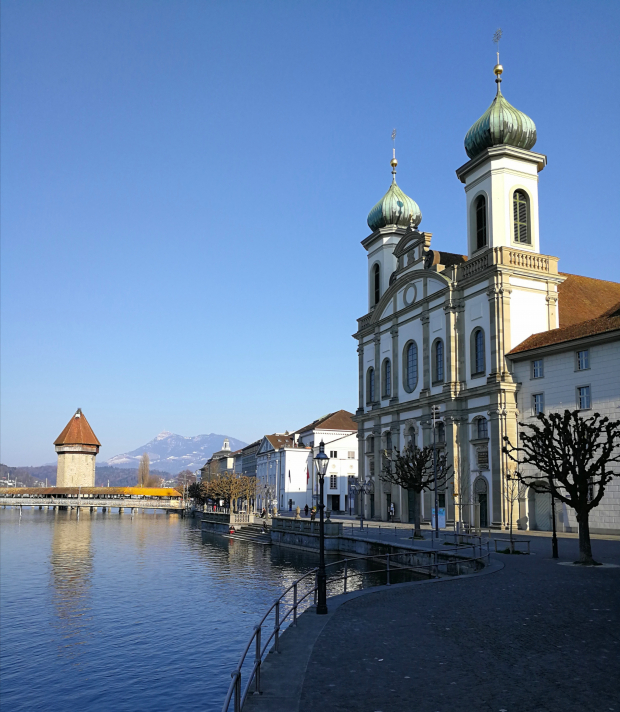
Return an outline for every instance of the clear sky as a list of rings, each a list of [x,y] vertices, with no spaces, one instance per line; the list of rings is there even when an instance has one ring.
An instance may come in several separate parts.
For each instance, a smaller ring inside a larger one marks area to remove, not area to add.
[[[419,203],[435,249],[466,252],[463,188],[454,171],[467,160],[462,144],[466,131],[491,103],[495,92],[493,31],[502,26],[503,94],[537,123],[539,150],[550,160],[540,179],[541,250],[559,257],[562,271],[618,281],[619,50],[620,2],[478,2],[302,1],[112,0],[2,1],[2,463],[32,466],[56,460],[52,443],[77,407],[82,407],[103,445],[100,460],[139,446],[165,429],[187,436],[218,431],[250,442],[267,432],[292,430],[330,411],[357,407],[356,319],[366,312],[366,215],[390,185],[391,130],[397,127],[398,185]]]

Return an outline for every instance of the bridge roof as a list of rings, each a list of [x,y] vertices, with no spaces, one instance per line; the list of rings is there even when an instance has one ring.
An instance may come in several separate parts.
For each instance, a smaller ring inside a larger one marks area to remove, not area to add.
[[[99,495],[144,496],[165,498],[176,497],[181,498],[183,494],[172,488],[123,487],[96,487],[92,488],[82,487],[43,487],[25,488],[9,487],[7,488],[0,488],[0,495],[18,495],[49,496],[76,495]]]
[[[76,412],[57,439],[55,440],[54,445],[83,445],[100,446],[101,444],[95,435],[89,423],[79,407]]]

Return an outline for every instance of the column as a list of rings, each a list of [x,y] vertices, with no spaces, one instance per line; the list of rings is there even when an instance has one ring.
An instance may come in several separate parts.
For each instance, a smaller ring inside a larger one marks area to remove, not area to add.
[[[420,398],[430,395],[431,380],[430,357],[430,329],[429,324],[430,318],[427,308],[422,314],[420,320],[423,326],[423,346],[422,350],[423,366],[423,386],[420,394]]]
[[[398,336],[398,325],[396,324],[391,327],[390,333],[392,338],[392,366],[391,370],[392,378],[392,396],[390,400],[390,404],[394,404],[399,402],[399,359]]]
[[[357,414],[362,414],[364,411],[364,350],[363,345],[361,339],[357,348],[358,357],[359,377],[359,400]]]

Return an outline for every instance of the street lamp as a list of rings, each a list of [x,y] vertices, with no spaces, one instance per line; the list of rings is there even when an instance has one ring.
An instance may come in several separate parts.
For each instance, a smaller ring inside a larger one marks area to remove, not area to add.
[[[370,482],[367,482],[352,486],[355,492],[359,493],[360,497],[360,529],[363,530],[364,524],[364,495],[368,494],[371,490],[371,486]]]
[[[431,406],[432,417],[433,439],[433,458],[434,480],[434,493],[435,535],[438,540],[439,538],[439,522],[438,518],[439,508],[437,477],[437,457],[436,434],[436,421],[440,411],[440,407],[436,405]]]
[[[324,479],[327,469],[329,461],[329,457],[325,454],[325,448],[324,443],[322,440],[319,446],[319,451],[314,458],[317,474],[319,478],[320,490],[319,510],[320,514],[320,556],[317,580],[318,593],[317,614],[327,614],[328,612],[326,601],[326,577],[324,551]]]

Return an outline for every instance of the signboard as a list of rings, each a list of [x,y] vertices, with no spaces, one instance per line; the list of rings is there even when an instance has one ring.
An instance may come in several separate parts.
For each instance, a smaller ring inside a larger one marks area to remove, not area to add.
[[[446,527],[446,521],[445,508],[440,507],[439,510],[438,525],[440,529]],[[435,508],[432,508],[431,513],[431,525],[434,530],[435,528]]]

